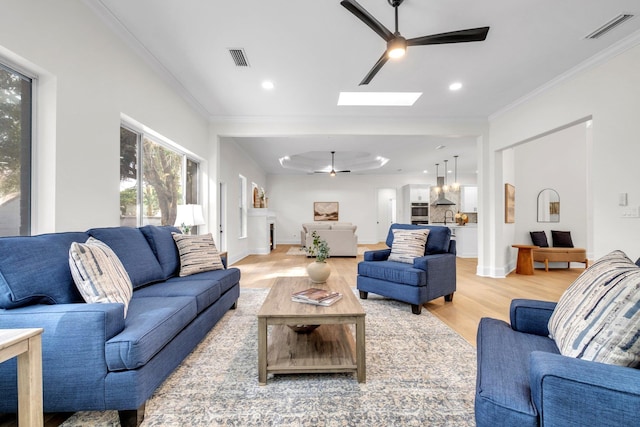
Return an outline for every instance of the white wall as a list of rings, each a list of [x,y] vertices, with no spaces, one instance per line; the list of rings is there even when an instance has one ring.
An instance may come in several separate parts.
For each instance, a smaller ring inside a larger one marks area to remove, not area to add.
[[[630,206],[640,206],[640,169],[637,162],[640,157],[640,145],[638,141],[638,119],[640,112],[640,34],[636,35],[621,46],[621,53],[602,64],[588,69],[525,101],[511,109],[490,120],[490,153],[498,153],[505,148],[592,117],[593,123],[591,135],[587,137],[586,153],[576,153],[569,164],[574,165],[579,161],[585,161],[587,173],[584,178],[587,191],[585,196],[587,228],[592,228],[592,245],[588,240],[586,246],[591,248],[592,257],[597,258],[615,249],[623,249],[633,260],[640,256],[640,219],[621,218],[621,209],[618,205],[618,193],[627,192]],[[509,265],[513,255],[503,250],[514,243],[504,232],[510,225],[505,225],[499,214],[502,202],[500,194],[495,192],[485,194],[485,202],[491,206],[488,228],[495,239],[495,259],[481,266],[482,274],[493,275]],[[488,168],[497,171],[491,175],[493,189],[497,189],[503,178],[499,155],[490,156]],[[558,182],[549,187],[556,187],[563,184]],[[524,164],[515,163],[516,170]],[[580,170],[585,170],[585,165],[579,165]]]
[[[183,98],[108,28],[82,1],[3,0],[0,16],[0,55],[24,66],[42,77],[37,100],[47,105],[36,118],[36,126],[46,125],[49,130],[36,141],[36,180],[35,221],[34,233],[87,229],[98,226],[114,226],[119,224],[119,135],[120,115],[124,113],[203,158],[208,158],[208,124],[205,118],[188,105]]]
[[[245,204],[251,209],[252,203],[252,182],[261,187],[268,188],[266,174],[255,162],[251,160],[232,138],[224,138],[220,143],[219,159],[219,181],[226,184],[227,188],[226,200],[227,214],[225,233],[225,241],[221,246],[228,251],[230,262],[234,262],[250,254],[249,239],[245,237],[240,237],[240,222],[239,207],[240,192],[239,175],[245,176],[247,183]],[[272,196],[267,189],[267,196],[271,207]]]
[[[313,221],[313,202],[339,202],[339,221],[352,223],[358,226],[357,232],[359,244],[370,244],[379,242],[377,224],[378,208],[377,201],[379,188],[396,188],[398,213],[396,218],[402,218],[401,209],[411,203],[402,199],[401,186],[408,184],[428,184],[423,175],[359,175],[353,174],[340,174],[334,177],[322,174],[308,175],[268,175],[268,191],[270,195],[269,208],[277,212],[278,243],[299,244],[302,223]],[[475,184],[475,177],[458,176],[462,183]]]
[[[590,230],[587,221],[587,140],[588,124],[584,122],[502,151],[503,175],[503,182],[515,185],[516,197],[515,224],[504,224],[504,212],[502,216],[504,241],[509,242],[502,251],[507,263],[504,269],[498,269],[499,276],[503,276],[515,269],[517,250],[510,244],[531,244],[530,231],[545,231],[551,245],[551,230],[571,231],[574,245],[585,248],[591,253],[588,245]],[[560,197],[560,223],[542,223],[537,221],[537,199],[539,192],[546,188],[551,188],[557,191]],[[504,195],[500,203],[504,203]]]

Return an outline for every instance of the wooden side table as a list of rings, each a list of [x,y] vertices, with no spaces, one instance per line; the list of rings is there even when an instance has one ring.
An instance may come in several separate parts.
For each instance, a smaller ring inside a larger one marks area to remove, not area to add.
[[[20,426],[43,426],[42,360],[42,345],[41,340],[42,328],[33,328],[31,329],[0,329],[0,363],[17,356],[18,404],[18,422]]]
[[[516,270],[516,274],[529,275],[534,275],[533,253],[533,249],[539,248],[539,246],[531,245],[512,245],[512,247],[517,248],[518,252]]]

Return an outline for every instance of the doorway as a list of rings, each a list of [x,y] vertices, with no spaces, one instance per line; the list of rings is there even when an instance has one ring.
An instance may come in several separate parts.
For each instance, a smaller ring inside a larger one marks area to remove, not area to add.
[[[378,242],[385,242],[391,224],[397,222],[396,213],[397,212],[396,208],[397,192],[395,188],[379,188],[377,192],[377,234]]]
[[[218,232],[217,230],[218,237],[219,251],[226,251],[227,249],[226,233],[227,225],[226,200],[227,194],[227,186],[225,182],[220,182],[218,192]]]

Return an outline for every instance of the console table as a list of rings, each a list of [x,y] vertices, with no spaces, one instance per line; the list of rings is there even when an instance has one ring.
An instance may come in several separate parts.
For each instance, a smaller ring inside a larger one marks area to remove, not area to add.
[[[42,361],[42,347],[41,340],[42,328],[33,328],[31,329],[0,329],[0,363],[17,356],[18,404],[18,422],[20,426],[43,426]]]

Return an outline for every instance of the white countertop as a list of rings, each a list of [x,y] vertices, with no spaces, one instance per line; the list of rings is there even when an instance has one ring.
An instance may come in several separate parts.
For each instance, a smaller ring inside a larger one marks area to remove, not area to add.
[[[455,223],[447,223],[446,225],[443,223],[430,223],[427,225],[447,226],[445,227],[454,228],[477,228],[477,223],[468,223],[465,225],[459,225]]]

